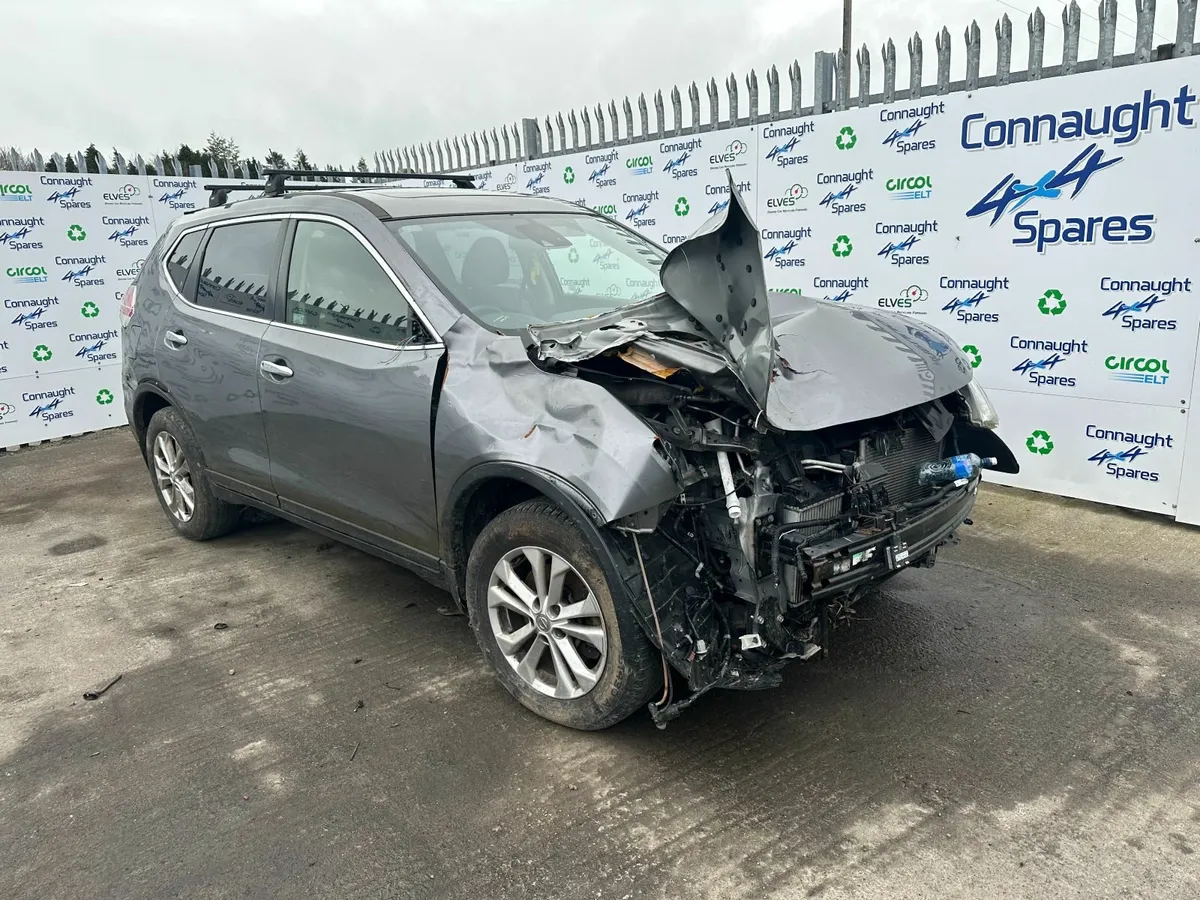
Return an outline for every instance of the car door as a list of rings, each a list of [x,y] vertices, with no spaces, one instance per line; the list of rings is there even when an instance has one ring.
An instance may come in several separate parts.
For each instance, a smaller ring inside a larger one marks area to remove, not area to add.
[[[400,282],[358,230],[332,217],[297,217],[290,226],[279,280],[285,285],[280,319],[268,326],[259,350],[259,379],[272,482],[282,508],[339,532],[398,553],[425,567],[437,566],[438,548],[431,448],[431,402],[443,346],[415,309]]]
[[[273,314],[274,285],[286,220],[261,217],[216,225],[184,233],[168,254],[166,272],[173,291],[159,334],[158,377],[194,430],[213,482],[268,503],[275,502],[260,404],[259,345]]]

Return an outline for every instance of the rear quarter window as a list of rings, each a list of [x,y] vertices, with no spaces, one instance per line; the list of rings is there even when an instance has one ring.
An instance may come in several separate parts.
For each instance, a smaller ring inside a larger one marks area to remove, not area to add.
[[[204,233],[202,229],[184,236],[173,248],[166,261],[166,272],[177,291],[185,295],[185,286],[196,254]]]

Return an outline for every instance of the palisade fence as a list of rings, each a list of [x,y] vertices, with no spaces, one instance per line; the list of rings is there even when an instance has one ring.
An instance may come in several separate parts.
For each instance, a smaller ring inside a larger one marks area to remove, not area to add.
[[[701,90],[694,81],[687,89],[691,125],[684,125],[682,93],[677,85],[670,90],[673,127],[667,128],[663,91],[654,93],[655,127],[651,129],[646,93],[637,96],[638,127],[635,131],[634,105],[626,95],[619,111],[615,99],[604,105],[543,119],[531,118],[446,139],[373,152],[375,172],[452,173],[487,166],[770,122],[905,100],[1070,75],[1193,55],[1198,0],[1176,0],[1178,12],[1175,42],[1154,46],[1156,0],[1134,0],[1136,27],[1134,52],[1115,55],[1119,19],[1118,0],[1099,0],[1097,11],[1099,34],[1096,59],[1079,59],[1082,11],[1076,0],[1061,9],[1063,44],[1060,64],[1045,66],[1047,20],[1039,6],[1028,17],[1029,57],[1025,71],[1012,72],[1013,26],[1007,12],[996,23],[997,63],[994,75],[981,75],[982,31],[975,20],[965,31],[966,78],[950,81],[952,38],[946,26],[936,35],[937,77],[933,85],[924,82],[924,43],[918,32],[908,39],[909,72],[907,88],[897,90],[897,53],[891,38],[882,48],[883,92],[870,93],[871,55],[865,44],[857,51],[858,91],[851,92],[851,65],[845,51],[815,53],[811,104],[803,105],[801,64],[795,60],[787,67],[790,105],[782,107],[780,72],[773,64],[766,72],[768,110],[761,113],[759,79],[753,69],[745,79],[746,112],[741,113],[741,82],[732,72],[725,80],[726,117],[720,115],[720,88],[715,77],[705,85],[708,110],[707,122],[702,116]],[[128,161],[117,155],[113,173],[146,175],[151,164],[158,175],[202,178],[201,166],[184,167],[158,156],[147,161],[140,155]],[[211,177],[252,178],[258,175],[244,162],[214,163]],[[24,161],[0,159],[0,167],[46,171],[46,158],[36,149]],[[316,169],[309,178],[316,181],[345,181]],[[65,171],[65,157],[50,155],[58,172]],[[83,152],[74,155],[79,172],[87,172]],[[95,160],[101,174],[110,173],[102,154]],[[350,171],[354,166],[328,168]]]

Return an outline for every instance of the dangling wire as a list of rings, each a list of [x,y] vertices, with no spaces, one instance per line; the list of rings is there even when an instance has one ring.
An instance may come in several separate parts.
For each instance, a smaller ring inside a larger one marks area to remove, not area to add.
[[[663,668],[664,686],[663,694],[656,705],[661,708],[669,704],[672,693],[670,671],[667,660],[663,639],[660,622],[653,598],[640,547],[640,543],[636,532],[632,532],[633,539],[641,573],[645,587],[654,622],[659,645]]]

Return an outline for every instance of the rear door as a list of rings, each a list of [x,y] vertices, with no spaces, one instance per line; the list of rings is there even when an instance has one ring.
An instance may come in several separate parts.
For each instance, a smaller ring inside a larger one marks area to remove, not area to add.
[[[180,287],[172,277],[173,294],[158,334],[158,376],[191,425],[199,441],[207,469],[214,482],[269,503],[275,503],[260,405],[258,364],[259,346],[273,312],[274,281],[285,228],[282,217],[239,220],[184,234],[168,254],[167,274],[188,272]],[[187,258],[194,253],[200,265],[187,265]]]
[[[272,479],[281,507],[355,538],[401,553],[420,566],[436,567],[438,551],[430,433],[433,386],[444,347],[415,310],[400,282],[361,234],[338,219],[313,215],[297,217],[290,226],[280,275],[283,303],[280,320],[268,326],[259,350],[259,380]]]

